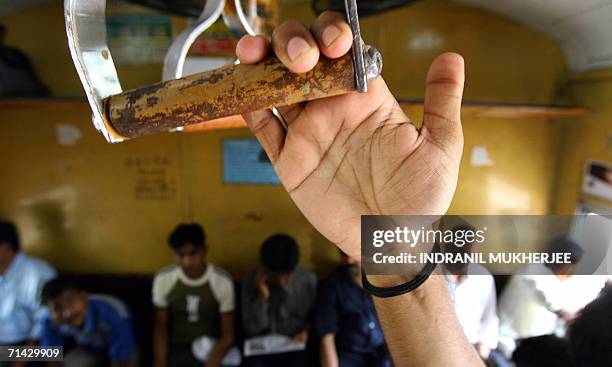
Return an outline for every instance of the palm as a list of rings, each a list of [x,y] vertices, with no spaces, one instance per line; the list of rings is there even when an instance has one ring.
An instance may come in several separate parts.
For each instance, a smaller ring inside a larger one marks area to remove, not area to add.
[[[285,141],[274,164],[281,181],[299,208],[316,229],[351,256],[359,257],[360,215],[375,214],[443,214],[448,207],[455,187],[461,148],[461,136],[455,136],[453,142],[438,144],[428,129],[429,123],[420,132],[412,125],[388,90],[383,79],[370,83],[370,92],[366,94],[352,94],[310,102],[302,106],[295,106],[284,111],[288,124]]]
[[[428,75],[425,96],[425,119],[420,131],[412,125],[381,78],[371,81],[367,93],[353,93],[282,108],[281,113],[287,122],[287,131],[270,111],[256,111],[243,116],[268,154],[283,184],[298,207],[316,229],[352,257],[360,256],[360,216],[371,214],[442,214],[447,210],[455,189],[463,141],[460,120],[460,111],[464,77],[463,59],[456,54],[445,54],[434,61]],[[352,43],[351,31],[340,14],[323,13],[308,30],[298,22],[286,22],[273,32],[272,48],[281,61],[294,72],[306,72],[314,67],[319,57],[318,46],[325,56],[334,59],[348,53]],[[253,63],[263,59],[268,53],[270,44],[265,38],[246,36],[238,43],[237,52],[242,62]],[[308,40],[310,51],[294,61],[288,57],[288,43],[298,33],[303,41]],[[332,47],[322,46],[323,31],[329,23],[343,29],[343,35],[335,40]]]

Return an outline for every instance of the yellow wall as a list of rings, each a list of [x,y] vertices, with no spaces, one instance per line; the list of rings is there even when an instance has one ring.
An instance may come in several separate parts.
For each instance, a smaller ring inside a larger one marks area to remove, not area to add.
[[[173,259],[165,244],[166,235],[178,221],[195,220],[203,223],[209,235],[212,260],[236,274],[256,263],[258,246],[267,235],[277,231],[284,231],[296,236],[301,246],[304,265],[325,272],[336,257],[336,251],[310,227],[280,187],[223,185],[221,173],[221,143],[223,138],[249,136],[249,131],[239,130],[149,137],[114,146],[106,145],[89,124],[89,113],[84,105],[58,102],[36,107],[0,105],[0,165],[6,167],[0,191],[0,216],[16,219],[22,230],[28,251],[46,258],[63,270],[94,272],[152,272]],[[431,0],[363,20],[364,39],[381,49],[385,59],[384,76],[399,99],[422,99],[426,69],[435,56],[444,51],[458,51],[466,57],[468,71],[466,100],[506,103],[550,104],[556,97],[556,83],[564,74],[563,56],[558,47],[545,36],[493,15],[447,2]],[[536,120],[469,119],[465,121],[466,147],[458,191],[450,212],[456,214],[546,214],[551,207],[556,166],[553,158],[559,150],[560,125],[555,122]],[[28,52],[44,80],[57,96],[78,95],[82,93],[67,53],[60,4],[51,4],[0,20],[9,29],[8,42]],[[133,158],[151,158],[168,157],[167,178],[175,183],[176,194],[168,200],[142,200],[134,197],[134,186],[140,178],[129,165]],[[124,88],[158,80],[160,65],[119,68]],[[55,126],[67,122],[78,127],[84,135],[74,147],[58,146]],[[485,145],[496,165],[490,167],[473,167],[468,163],[471,150],[474,145]],[[305,3],[283,7],[281,17],[297,14],[304,19],[312,18],[309,5]]]
[[[563,149],[560,156],[560,170],[558,178],[555,201],[555,212],[562,214],[574,214],[578,201],[583,201],[597,205],[612,208],[612,203],[581,193],[584,168],[587,160],[592,160],[612,162],[612,68],[573,76],[564,83],[565,98],[569,101],[584,106],[589,109],[590,113],[588,117],[578,123],[567,123],[562,125]]]
[[[222,139],[230,137],[247,137],[251,134],[244,129],[192,134],[163,134],[116,145],[106,144],[90,125],[90,112],[84,102],[56,101],[52,102],[29,102],[23,105],[10,105],[0,102],[0,155],[4,174],[0,196],[0,217],[15,219],[21,228],[26,251],[44,257],[63,270],[90,272],[125,272],[150,273],[172,261],[172,255],[166,245],[167,236],[177,222],[190,220],[203,223],[207,232],[211,259],[236,275],[255,264],[259,245],[268,235],[281,231],[294,235],[302,246],[302,261],[307,266],[324,270],[335,256],[335,251],[308,224],[280,186],[225,185],[222,181]],[[167,195],[151,197],[135,192],[144,180],[159,178],[167,185]],[[60,145],[58,138],[58,126],[75,126],[83,136],[73,145]],[[136,164],[139,160],[145,172],[141,172]],[[152,169],[163,171],[151,174]]]

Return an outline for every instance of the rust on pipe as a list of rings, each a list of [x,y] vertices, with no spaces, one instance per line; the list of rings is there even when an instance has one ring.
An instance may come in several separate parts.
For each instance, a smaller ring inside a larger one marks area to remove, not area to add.
[[[109,123],[117,133],[126,138],[132,138],[169,130],[175,128],[248,112],[282,106],[348,93],[356,89],[352,57],[348,54],[341,58],[332,60],[322,57],[316,67],[308,73],[296,74],[288,70],[276,57],[272,56],[257,64],[251,65],[231,65],[179,79],[156,84],[121,93],[105,100],[106,115]]]

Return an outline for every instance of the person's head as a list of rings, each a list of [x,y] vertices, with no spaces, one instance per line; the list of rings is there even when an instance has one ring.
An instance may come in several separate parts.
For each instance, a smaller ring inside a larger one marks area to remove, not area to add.
[[[0,221],[0,269],[8,265],[12,260],[14,256],[20,249],[20,243],[18,234],[17,230],[15,226],[12,222],[6,221]]]
[[[607,367],[612,366],[612,288],[609,287],[602,292],[598,298],[584,308],[582,312],[573,322],[570,326],[568,331],[570,348],[574,361],[575,367]]]
[[[562,236],[554,239],[548,245],[546,252],[551,255],[560,254],[569,254],[570,263],[551,263],[546,265],[559,277],[568,277],[573,275],[578,264],[582,258],[585,250],[568,236]]]
[[[290,236],[283,234],[276,234],[265,240],[261,247],[260,254],[261,263],[266,275],[267,282],[272,286],[283,287],[285,286],[291,274],[297,266],[299,259],[299,250],[296,241]]]
[[[87,317],[87,307],[88,295],[82,288],[79,283],[74,280],[64,276],[59,276],[45,283],[42,291],[41,300],[43,304],[47,306],[51,319],[57,323],[70,325],[75,328],[79,328],[83,326]]]
[[[512,356],[513,361],[517,367],[573,367],[571,363],[567,342],[563,339],[559,338],[554,335],[544,335],[525,339],[519,342],[517,347]]]
[[[193,223],[191,224],[180,224],[173,230],[168,239],[169,246],[173,249],[175,255],[175,259],[177,263],[188,277],[196,278],[200,276],[205,268],[205,258],[207,247],[205,233],[201,225]]]

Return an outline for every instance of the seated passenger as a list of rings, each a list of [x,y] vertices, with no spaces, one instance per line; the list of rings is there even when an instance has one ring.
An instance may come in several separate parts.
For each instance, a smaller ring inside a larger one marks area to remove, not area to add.
[[[517,348],[513,351],[512,359],[516,367],[575,367],[572,360],[569,350],[568,341],[553,335],[543,335],[524,339],[518,342]],[[594,367],[592,364],[588,367]]]
[[[497,314],[495,282],[490,272],[480,264],[459,262],[444,264],[444,271],[457,317],[469,341],[476,349],[481,358],[493,365],[505,364],[501,356],[492,353],[498,346],[499,334],[499,320]],[[447,253],[470,253],[473,249],[473,243],[466,243],[459,246],[450,243],[445,248]],[[453,231],[468,231],[475,232],[474,228],[468,225],[462,225],[453,229]],[[453,236],[453,238],[464,238],[461,236]]]
[[[40,337],[44,308],[41,304],[39,297],[43,286],[47,281],[55,276],[55,270],[44,261],[24,254],[20,250],[20,243],[17,229],[13,223],[5,221],[0,221],[0,345],[35,345]]]
[[[570,354],[573,358],[575,367],[603,367],[612,366],[612,287],[609,286],[602,291],[599,297],[585,307],[569,327],[567,338],[569,341]]]
[[[40,346],[59,346],[66,347],[70,337],[76,345],[72,350],[64,352],[63,366],[68,367],[119,366],[124,367],[137,365],[137,354],[131,315],[125,304],[113,296],[97,294],[89,294],[73,281],[64,277],[57,277],[45,284],[42,293],[42,299],[48,310],[48,315],[44,322],[43,330],[40,342]],[[61,366],[61,362],[57,362],[51,365]]]
[[[322,367],[381,367],[390,366],[390,361],[372,298],[363,289],[361,283],[361,264],[343,253],[340,254],[342,263],[321,285],[316,303],[314,328],[320,338],[320,358]]]
[[[210,338],[212,347],[205,355],[206,367],[218,367],[234,341],[234,289],[232,280],[226,272],[206,261],[208,248],[203,228],[198,224],[181,224],[174,229],[168,240],[169,246],[174,250],[176,264],[159,271],[154,278],[152,294],[155,308],[154,349],[154,366],[203,367],[203,362],[197,359],[193,352],[194,342],[204,337]]]
[[[513,354],[513,359],[517,367],[607,367],[612,365],[612,289],[608,287],[592,302],[585,307],[569,327],[567,335],[563,338],[553,335],[547,335],[529,338],[521,340]]]
[[[560,331],[566,323],[574,318],[574,313],[566,311],[565,306],[573,295],[566,291],[564,284],[567,280],[571,279],[578,263],[581,259],[584,251],[580,246],[568,237],[559,237],[550,243],[547,252],[552,253],[570,253],[570,264],[550,264],[546,266],[537,264],[531,267],[532,271],[525,275],[514,275],[509,282],[500,299],[499,315],[500,319],[500,346],[506,355],[510,357],[516,346],[516,341],[530,337],[553,334]]]
[[[242,312],[243,328],[246,336],[251,337],[269,334],[279,334],[305,344],[308,340],[310,315],[315,302],[317,281],[316,276],[311,272],[297,266],[299,259],[299,250],[295,241],[292,237],[282,234],[270,236],[263,244],[260,251],[260,258],[261,264],[258,270],[245,274],[242,284]],[[246,359],[245,364],[252,366],[297,366],[304,365],[306,356],[303,350],[280,354],[273,354]]]

